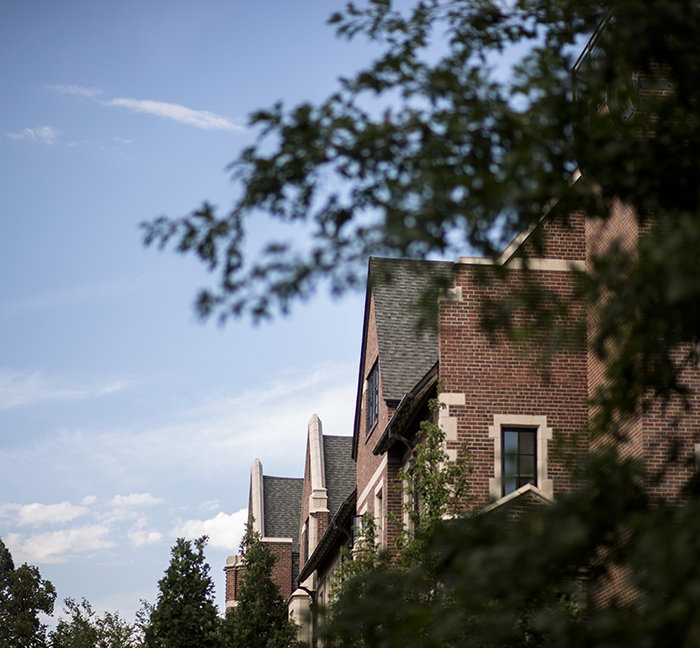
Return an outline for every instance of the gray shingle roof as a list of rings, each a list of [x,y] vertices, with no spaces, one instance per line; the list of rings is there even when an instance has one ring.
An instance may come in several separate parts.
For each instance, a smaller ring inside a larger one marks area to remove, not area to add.
[[[294,551],[298,549],[299,522],[301,514],[301,506],[303,483],[303,478],[287,478],[267,476],[263,476],[264,528],[266,537],[285,538],[292,538]]]
[[[329,518],[333,517],[340,506],[353,491],[356,484],[356,464],[352,457],[352,437],[331,436],[323,435],[323,442],[326,486],[328,499]]]
[[[435,318],[437,299],[440,290],[452,286],[452,262],[422,261],[373,258],[369,260],[369,283],[374,299],[379,349],[379,359],[383,398],[388,401],[399,401],[431,368],[438,361],[438,338]]]

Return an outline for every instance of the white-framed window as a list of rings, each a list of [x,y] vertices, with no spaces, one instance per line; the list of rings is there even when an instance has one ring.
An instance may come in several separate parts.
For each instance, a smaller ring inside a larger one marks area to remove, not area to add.
[[[552,438],[552,429],[547,426],[547,416],[513,415],[493,415],[493,425],[489,426],[489,436],[494,442],[494,477],[489,480],[490,499],[495,501],[531,482],[548,498],[553,498],[553,482],[548,476],[548,443]]]

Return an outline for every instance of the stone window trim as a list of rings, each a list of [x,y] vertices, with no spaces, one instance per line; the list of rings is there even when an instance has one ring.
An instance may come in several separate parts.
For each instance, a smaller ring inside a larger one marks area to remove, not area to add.
[[[375,532],[376,534],[375,541],[379,549],[384,548],[384,530],[385,525],[384,502],[384,479],[382,478],[375,488],[374,493],[374,511],[373,515],[375,524]]]
[[[548,478],[548,443],[552,438],[553,429],[547,426],[547,417],[530,415],[509,415],[495,414],[493,418],[493,424],[489,426],[489,436],[494,442],[494,477],[489,479],[489,494],[491,502],[499,500],[503,497],[502,462],[502,431],[504,427],[510,427],[531,428],[537,431],[536,444],[537,466],[537,488],[547,499],[553,499],[553,481]]]

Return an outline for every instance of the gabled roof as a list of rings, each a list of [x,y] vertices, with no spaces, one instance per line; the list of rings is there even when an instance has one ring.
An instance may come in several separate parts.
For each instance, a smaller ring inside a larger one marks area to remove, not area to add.
[[[404,396],[425,376],[438,360],[437,298],[441,291],[453,285],[453,262],[421,261],[402,259],[387,259],[370,257],[369,264],[362,346],[356,405],[354,437],[359,433],[364,373],[365,349],[367,340],[370,305],[373,296],[378,341],[379,361],[383,399],[392,406],[396,406]]]
[[[356,465],[352,457],[352,437],[332,436],[324,435],[323,440],[326,484],[328,501],[329,517],[333,517],[341,505],[354,490],[356,483]]]
[[[298,551],[299,520],[301,513],[301,506],[303,479],[299,478],[288,478],[268,476],[263,476],[264,525],[265,537],[272,538],[293,538],[293,551]]]

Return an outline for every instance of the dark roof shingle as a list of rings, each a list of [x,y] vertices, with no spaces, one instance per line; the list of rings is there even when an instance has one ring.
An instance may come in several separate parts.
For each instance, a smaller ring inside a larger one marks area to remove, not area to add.
[[[266,537],[281,538],[292,538],[294,551],[298,549],[299,522],[301,514],[301,506],[303,483],[303,478],[288,478],[268,476],[263,476],[263,482],[264,528]]]
[[[356,484],[356,464],[352,457],[352,437],[333,436],[323,435],[323,442],[325,469],[325,474],[328,502],[329,518],[333,517],[340,506],[353,491]]]
[[[372,257],[369,261],[369,274],[370,288],[373,294],[379,351],[379,358],[383,398],[388,401],[398,401],[418,383],[438,360],[438,337],[435,318],[438,296],[441,290],[452,286],[453,262],[420,261],[401,259],[386,259]]]

